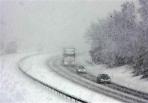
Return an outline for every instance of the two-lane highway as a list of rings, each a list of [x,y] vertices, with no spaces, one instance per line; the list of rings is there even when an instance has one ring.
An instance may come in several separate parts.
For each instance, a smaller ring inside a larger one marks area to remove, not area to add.
[[[100,84],[108,87],[109,87],[113,89],[115,89],[122,92],[133,95],[134,96],[135,96],[148,100],[148,93],[144,93],[130,88],[123,86],[113,82],[109,82],[111,83],[106,83],[108,84],[104,83]],[[96,79],[97,77],[91,74],[87,73],[83,74],[85,73],[81,74],[82,73],[76,73],[76,68],[69,67],[65,67],[66,69],[72,71],[70,72],[75,73],[80,76],[92,81],[96,83]]]
[[[55,71],[66,78],[70,80],[86,87],[96,92],[101,93],[116,99],[129,103],[148,103],[148,94],[125,87],[112,82],[109,84],[97,84],[96,81],[96,77],[90,74],[85,74],[81,75],[76,73],[74,68],[70,67],[66,67],[62,66],[60,59],[61,58],[56,57],[52,62],[53,65],[55,66],[54,71]]]

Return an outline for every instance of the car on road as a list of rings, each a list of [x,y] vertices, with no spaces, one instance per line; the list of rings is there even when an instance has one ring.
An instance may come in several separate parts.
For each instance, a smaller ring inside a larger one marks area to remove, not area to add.
[[[78,67],[77,65],[76,72],[79,73],[86,73],[86,70],[84,66],[83,65],[79,65]]]
[[[111,83],[111,79],[109,75],[107,74],[99,74],[97,77],[97,83]]]

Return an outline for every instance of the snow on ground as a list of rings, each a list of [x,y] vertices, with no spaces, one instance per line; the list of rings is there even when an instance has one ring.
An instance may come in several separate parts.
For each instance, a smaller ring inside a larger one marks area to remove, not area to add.
[[[91,103],[122,103],[118,101],[111,98],[105,96],[101,94],[99,94],[87,89],[86,88],[72,82],[60,76],[48,67],[46,63],[50,58],[50,56],[48,55],[38,55],[40,56],[35,56],[25,60],[21,63],[21,67],[23,67],[23,70],[27,71],[27,73],[40,80],[45,82],[54,87],[66,92],[67,93],[83,99],[86,100]]]
[[[56,95],[47,88],[44,87],[28,78],[18,70],[17,65],[18,61],[23,57],[31,54],[27,53],[29,54],[17,54],[5,55],[0,57],[0,103],[65,103],[70,101],[65,101],[64,98]],[[77,95],[82,98],[87,99],[93,103],[97,103],[99,100],[99,103],[117,103],[119,102],[115,100],[107,97],[100,94],[96,94],[96,93],[82,87],[67,80],[63,78],[62,78],[53,72],[45,65],[45,61],[50,58],[50,55],[42,55],[35,57],[31,58],[24,62],[25,63],[24,65],[28,72],[32,74],[38,78],[44,80],[50,84],[58,88],[60,87],[63,90],[68,93],[72,93],[73,95]],[[89,62],[85,62],[83,61],[88,61],[91,59],[86,56],[80,56],[80,58],[78,58],[79,61],[86,66],[87,66],[87,71],[97,76],[100,73],[108,73],[111,77],[113,82],[119,83],[119,84],[133,88],[141,91],[148,92],[148,86],[147,88],[148,83],[147,81],[143,79],[141,81],[140,77],[132,77],[132,73],[131,75],[132,70],[129,66],[124,66],[116,68],[112,68],[112,69],[108,68],[104,65],[93,65],[87,63]]]
[[[46,88],[39,84],[33,81],[29,78],[22,74],[17,67],[17,64],[20,59],[25,56],[31,54],[13,54],[9,55],[5,55],[0,57],[0,103],[69,103],[63,99],[64,98],[58,96],[52,92],[47,88]]]
[[[143,92],[147,92],[148,94],[148,81],[144,79],[140,79],[140,76],[133,77],[132,71],[134,70],[130,67],[126,65],[124,66],[113,68],[109,68],[105,65],[101,65],[89,64],[89,62],[87,62],[91,60],[88,54],[84,54],[86,55],[83,55],[79,57],[78,58],[77,60],[84,65],[85,65],[88,72],[96,76],[99,74],[104,73],[106,73],[110,75],[113,82],[114,82],[121,85],[132,88],[136,90],[142,91]]]

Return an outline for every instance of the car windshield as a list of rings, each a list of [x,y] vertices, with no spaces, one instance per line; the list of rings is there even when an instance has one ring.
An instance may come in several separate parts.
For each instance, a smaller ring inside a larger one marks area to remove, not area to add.
[[[109,79],[109,76],[106,74],[102,74],[100,77],[103,79]]]
[[[80,69],[84,69],[84,67],[83,66],[79,66]]]

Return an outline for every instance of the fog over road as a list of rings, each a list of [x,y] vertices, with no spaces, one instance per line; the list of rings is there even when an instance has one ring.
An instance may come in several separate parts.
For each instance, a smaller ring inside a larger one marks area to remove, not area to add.
[[[37,50],[41,51],[45,51],[50,49],[61,48],[64,46],[75,46],[76,48],[80,48],[84,50],[88,49],[88,45],[85,41],[85,40],[84,36],[91,23],[97,21],[98,19],[102,19],[105,17],[114,10],[120,8],[121,3],[122,3],[127,0],[71,0],[19,0],[0,0],[0,5],[1,3],[0,10],[1,14],[0,18],[0,22],[2,35],[0,35],[6,43],[10,41],[17,41],[19,51],[35,51]]]

